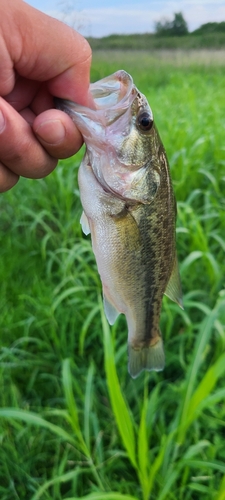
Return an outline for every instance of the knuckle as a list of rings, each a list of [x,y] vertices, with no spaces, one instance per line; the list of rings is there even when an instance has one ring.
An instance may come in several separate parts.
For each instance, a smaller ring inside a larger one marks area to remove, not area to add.
[[[22,141],[18,144],[9,145],[2,151],[0,146],[0,160],[6,167],[10,169],[17,175],[21,175],[25,177],[32,178],[40,178],[44,177],[54,169],[56,165],[56,159],[49,155],[44,149],[37,141],[28,143]]]

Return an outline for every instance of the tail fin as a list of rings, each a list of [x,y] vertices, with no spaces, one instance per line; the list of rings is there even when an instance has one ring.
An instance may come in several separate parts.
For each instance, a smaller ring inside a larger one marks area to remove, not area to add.
[[[154,345],[147,346],[139,349],[135,349],[131,344],[128,344],[128,359],[129,357],[128,366],[128,370],[132,378],[136,378],[141,372],[141,371],[146,370],[150,371],[152,370],[159,371],[163,370],[165,363],[165,358],[163,346],[163,342],[160,336],[158,342]]]

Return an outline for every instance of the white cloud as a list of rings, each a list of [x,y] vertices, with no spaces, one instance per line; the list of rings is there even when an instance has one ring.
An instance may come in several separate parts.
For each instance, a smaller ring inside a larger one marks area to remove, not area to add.
[[[203,24],[210,22],[218,22],[225,21],[225,7],[224,3],[216,7],[216,4],[211,4],[211,1],[209,5],[195,5],[194,12],[187,8],[186,11],[182,11],[185,18],[188,24],[190,31],[198,27]]]

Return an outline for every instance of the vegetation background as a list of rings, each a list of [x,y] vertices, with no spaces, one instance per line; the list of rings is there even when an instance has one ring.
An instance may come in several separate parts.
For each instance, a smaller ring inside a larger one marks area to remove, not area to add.
[[[163,20],[156,23],[154,33],[134,34],[125,35],[115,34],[101,38],[88,38],[93,50],[105,50],[109,49],[124,50],[140,50],[171,49],[183,49],[185,50],[196,49],[194,50],[207,48],[211,50],[225,48],[225,22],[215,23],[217,22],[211,22],[204,24],[194,31],[189,32],[187,24],[181,12],[174,14],[173,20]]]
[[[225,148],[224,143],[225,121],[225,51],[108,51],[94,50],[92,73],[93,82],[121,68],[131,73],[138,88],[147,96],[168,155],[178,205],[177,244],[184,299],[184,312],[165,297],[161,317],[161,328],[165,342],[166,368],[162,373],[142,373],[137,380],[132,380],[127,373],[127,327],[122,315],[110,329],[102,312],[101,287],[89,238],[82,235],[79,223],[81,208],[77,183],[77,171],[83,152],[70,160],[61,162],[54,173],[44,180],[36,181],[21,179],[17,186],[0,198],[1,277],[0,422],[0,500],[101,500],[225,500],[225,392],[224,383],[225,361],[225,195]]]

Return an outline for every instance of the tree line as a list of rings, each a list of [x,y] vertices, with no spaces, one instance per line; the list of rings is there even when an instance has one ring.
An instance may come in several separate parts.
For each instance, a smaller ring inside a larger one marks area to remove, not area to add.
[[[168,19],[163,19],[155,23],[155,31],[156,35],[161,36],[183,36],[189,34],[189,32],[187,23],[183,16],[182,12],[174,13],[174,17],[172,21],[166,20]],[[219,22],[221,23],[214,22],[210,22],[200,26],[199,28],[190,33],[192,35],[203,35],[221,32],[225,34],[225,22]]]

